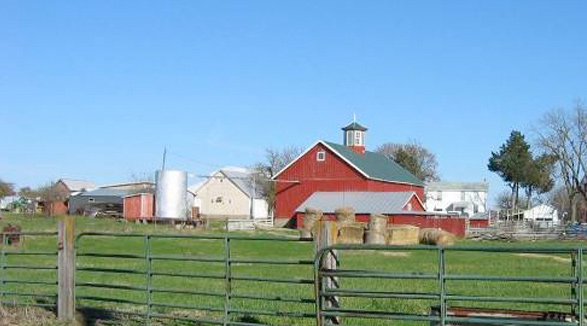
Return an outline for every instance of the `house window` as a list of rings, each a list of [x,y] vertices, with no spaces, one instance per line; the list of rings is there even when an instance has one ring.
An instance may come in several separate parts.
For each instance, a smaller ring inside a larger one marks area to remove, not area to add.
[[[223,198],[222,196],[218,196],[217,198],[216,196],[215,202],[217,203],[221,203],[223,202]]]
[[[325,161],[325,155],[326,155],[325,151],[320,151],[318,152],[317,153],[317,161]]]
[[[95,198],[88,198],[88,202],[90,203],[94,203],[95,202]]]

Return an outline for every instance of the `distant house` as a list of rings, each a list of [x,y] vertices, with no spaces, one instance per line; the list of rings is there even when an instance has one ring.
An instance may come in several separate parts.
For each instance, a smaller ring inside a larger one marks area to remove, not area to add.
[[[426,184],[426,208],[428,211],[441,212],[458,212],[459,214],[471,217],[480,215],[487,212],[487,205],[489,184],[486,182],[453,182],[441,181],[439,182],[430,182]]]
[[[541,204],[528,209],[523,212],[523,217],[525,221],[532,222],[535,226],[542,227],[550,227],[555,226],[559,224],[559,220],[558,211],[554,206],[546,204]]]
[[[203,183],[188,188],[195,194],[195,205],[199,207],[199,213],[204,216],[210,217],[243,218],[268,218],[268,207],[267,203],[256,189],[249,170],[241,168],[225,168],[211,174]]]

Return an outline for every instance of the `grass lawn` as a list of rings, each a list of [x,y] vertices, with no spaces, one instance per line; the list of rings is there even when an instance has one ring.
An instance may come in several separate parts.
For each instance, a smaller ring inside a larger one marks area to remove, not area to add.
[[[149,279],[144,273],[150,265],[154,274],[151,279],[153,314],[166,314],[188,319],[198,318],[213,319],[223,314],[226,284],[224,277],[226,266],[224,262],[201,262],[169,260],[164,256],[223,259],[225,254],[225,240],[154,237],[150,239],[151,254],[162,259],[145,260],[145,237],[118,237],[84,236],[79,238],[76,283],[88,285],[76,287],[77,305],[145,313],[148,294],[144,289],[149,285]],[[231,240],[231,259],[242,261],[231,265],[231,307],[233,320],[244,322],[259,322],[272,325],[314,325],[313,317],[275,316],[270,313],[277,311],[310,316],[314,313],[313,296],[313,284],[305,284],[304,280],[313,280],[313,267],[309,265],[279,265],[261,264],[253,261],[313,260],[313,243],[239,240]],[[446,252],[446,271],[451,274],[515,276],[544,276],[571,277],[570,255],[502,253],[450,252]],[[51,303],[56,290],[55,285],[11,283],[11,279],[39,282],[56,282],[55,256],[30,256],[10,255],[10,251],[56,251],[56,236],[27,236],[20,244],[6,248],[3,263],[7,268],[3,269],[0,278],[3,282],[2,301],[30,302],[31,298],[13,295],[17,293],[35,294],[36,303],[40,303],[38,295],[47,295],[46,302]],[[405,274],[436,274],[438,267],[437,251],[397,251],[345,251],[340,253],[341,269],[348,270],[364,269]],[[448,280],[447,293],[471,296],[516,297],[525,298],[571,298],[570,286],[550,283],[466,281]],[[171,235],[217,235],[225,233],[219,225],[208,230],[177,230],[167,225],[145,225],[102,219],[78,217],[76,227],[78,233],[95,231]],[[341,278],[341,288],[412,293],[437,292],[439,288],[438,280],[392,280],[372,278]],[[431,306],[438,305],[438,300],[378,299],[372,298],[341,298],[341,306],[346,309],[370,310],[417,314],[428,314]],[[6,214],[0,225],[19,224],[24,231],[56,231],[56,220],[52,218],[23,216]],[[568,306],[536,304],[491,303],[486,301],[466,302],[454,301],[450,305],[535,310],[569,311]],[[461,241],[458,245],[479,246],[534,247],[538,246],[569,247],[584,245],[580,241],[507,243]],[[428,322],[373,321],[345,318],[345,323],[352,325],[428,325]],[[230,232],[245,236],[291,236],[297,233],[292,231]],[[111,316],[98,316],[105,319],[115,319],[114,324],[123,325],[143,324],[143,318],[117,319]],[[278,283],[247,280],[254,277],[288,279],[300,283]],[[83,255],[96,253],[125,254],[136,258],[107,258]],[[185,325],[190,323],[154,318],[153,325]],[[123,269],[128,273],[110,273],[91,270],[100,268]],[[48,269],[29,270],[18,269],[20,265],[43,267]],[[97,287],[103,285],[117,285],[126,289],[112,289]],[[214,311],[202,311],[192,307],[207,307]],[[101,298],[121,301],[114,303],[97,300]],[[182,308],[172,308],[168,305],[186,306]],[[184,292],[172,294],[169,290]]]

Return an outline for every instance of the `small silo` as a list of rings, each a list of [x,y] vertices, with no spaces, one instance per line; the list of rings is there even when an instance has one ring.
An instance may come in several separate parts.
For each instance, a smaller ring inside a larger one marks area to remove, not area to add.
[[[189,213],[187,206],[187,173],[183,171],[169,170],[160,170],[156,172],[156,218],[161,219],[166,219],[183,220],[187,219]]]

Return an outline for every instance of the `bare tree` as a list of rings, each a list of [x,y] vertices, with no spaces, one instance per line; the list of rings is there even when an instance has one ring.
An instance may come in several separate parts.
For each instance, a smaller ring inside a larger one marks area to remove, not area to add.
[[[571,210],[570,220],[573,222],[577,220],[577,204],[579,200],[583,201],[587,201],[586,175],[587,151],[587,108],[579,101],[573,110],[568,111],[560,109],[551,111],[545,114],[535,129],[538,136],[538,144],[545,154],[552,155],[556,161],[556,175],[562,180]]]
[[[296,158],[304,151],[301,147],[290,146],[281,150],[273,148],[266,149],[265,158],[263,162],[256,163],[253,167],[252,181],[255,183],[255,187],[262,197],[267,201],[270,213],[274,210],[276,196],[275,183],[271,180],[276,174]]]
[[[496,208],[500,210],[505,210],[512,209],[513,207],[512,197],[510,193],[508,191],[504,191],[504,192],[499,193],[496,199]]]
[[[378,147],[376,151],[377,152],[384,155],[393,160],[420,179],[424,181],[439,181],[438,164],[435,154],[431,152],[416,141],[412,141],[408,144],[386,143]]]

